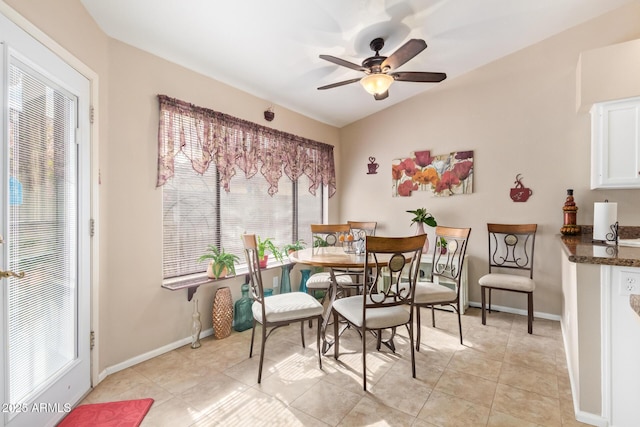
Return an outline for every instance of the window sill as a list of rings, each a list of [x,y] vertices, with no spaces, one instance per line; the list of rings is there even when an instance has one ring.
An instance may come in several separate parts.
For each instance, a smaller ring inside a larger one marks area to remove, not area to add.
[[[245,265],[239,265],[236,269],[236,275],[229,275],[222,278],[216,279],[209,278],[205,273],[199,273],[163,280],[161,287],[173,291],[187,289],[188,293],[187,297],[190,302],[199,286],[216,283],[239,277],[244,275],[247,282],[249,281],[248,272],[248,267]],[[282,262],[275,260],[268,263],[267,267],[260,269],[263,271],[287,266],[292,267],[294,263],[287,258]]]

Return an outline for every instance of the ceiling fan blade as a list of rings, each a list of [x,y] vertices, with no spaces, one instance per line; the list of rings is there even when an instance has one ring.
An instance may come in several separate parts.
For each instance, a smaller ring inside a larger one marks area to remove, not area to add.
[[[394,79],[398,81],[421,82],[428,82],[435,83],[443,81],[447,77],[446,73],[432,72],[398,72],[388,74],[395,78]]]
[[[380,94],[374,94],[374,99],[377,100],[381,100],[386,99],[389,95],[389,94],[388,90]]]
[[[385,60],[384,60],[380,67],[384,70],[386,66],[391,70],[395,69],[401,66],[424,50],[427,46],[426,42],[421,39],[411,39],[399,48]]]
[[[367,70],[360,65],[329,55],[319,55],[320,58],[338,65],[342,66],[358,71],[364,71]]]
[[[360,81],[362,79],[360,78],[356,78],[352,79],[327,85],[316,88],[319,90],[323,90],[337,87],[349,84]]]

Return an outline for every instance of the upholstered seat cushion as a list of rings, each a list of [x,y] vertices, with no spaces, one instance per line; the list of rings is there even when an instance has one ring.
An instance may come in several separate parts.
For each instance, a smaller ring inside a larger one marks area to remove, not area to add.
[[[438,284],[430,282],[417,282],[414,300],[414,304],[427,304],[431,303],[451,301],[455,300],[457,296],[456,291],[448,287]]]
[[[291,292],[267,297],[263,299],[265,306],[265,311],[267,322],[278,322],[315,316],[323,313],[323,306],[314,298],[310,295],[302,292]],[[262,324],[262,317],[261,306],[259,302],[255,301],[252,306],[253,317]]]
[[[535,282],[531,278],[519,275],[495,273],[491,273],[483,276],[479,279],[480,286],[526,292],[532,292],[535,288]]]
[[[388,306],[390,307],[372,308],[367,309],[366,314],[366,327],[369,329],[383,329],[406,324],[410,318],[410,312],[406,306]],[[333,309],[355,326],[362,327],[363,295],[358,295],[335,300],[333,304]]]
[[[306,284],[308,289],[328,289],[331,284],[331,276],[329,272],[323,272],[314,274],[308,279]],[[336,274],[335,276],[338,285],[349,285],[353,284],[353,280],[351,276],[346,274]]]

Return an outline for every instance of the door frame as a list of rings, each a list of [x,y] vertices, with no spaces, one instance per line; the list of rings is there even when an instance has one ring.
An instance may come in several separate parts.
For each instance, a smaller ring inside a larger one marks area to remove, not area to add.
[[[90,330],[94,332],[94,345],[90,353],[91,375],[91,386],[95,387],[106,375],[100,376],[99,354],[100,350],[99,339],[99,249],[99,146],[99,99],[98,95],[99,81],[98,74],[50,37],[5,3],[0,0],[0,13],[59,57],[86,78],[89,82],[90,99],[88,104],[92,107],[91,122],[89,128],[90,154],[90,183],[90,217],[94,223],[94,233],[90,241],[90,298],[91,302],[90,311]]]

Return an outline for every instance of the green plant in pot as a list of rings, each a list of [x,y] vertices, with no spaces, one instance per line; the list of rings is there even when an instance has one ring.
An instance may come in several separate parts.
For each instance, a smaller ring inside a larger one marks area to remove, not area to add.
[[[260,236],[256,236],[257,238],[257,250],[261,268],[265,268],[267,264],[268,260],[268,256],[267,251],[273,255],[278,261],[282,262],[283,260],[282,254],[280,250],[273,242],[273,238],[265,238],[263,241]]]
[[[235,263],[239,261],[239,257],[233,254],[227,252],[223,249],[221,250],[214,245],[209,245],[207,249],[208,253],[203,254],[197,261],[201,262],[209,259],[209,264],[210,268],[208,268],[207,273],[210,278],[218,279],[224,277],[228,274],[235,275]]]
[[[424,228],[425,224],[429,226],[433,227],[437,226],[437,222],[434,216],[430,213],[424,208],[419,208],[415,210],[407,210],[406,212],[410,213],[414,215],[410,225],[417,224],[416,234],[427,234]],[[427,254],[429,245],[428,237],[425,241],[422,252]]]
[[[303,240],[297,240],[296,242],[289,244],[284,245],[283,250],[283,255],[287,255],[293,252],[298,251],[305,248],[306,244]]]

